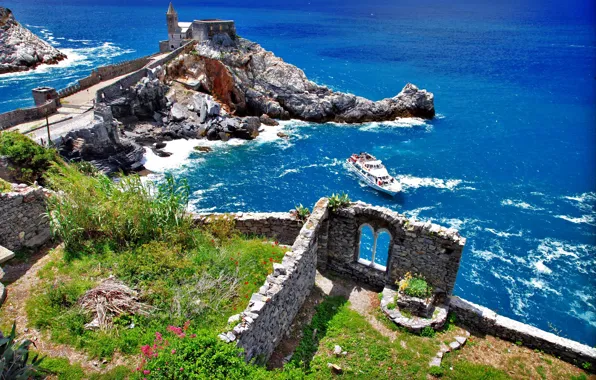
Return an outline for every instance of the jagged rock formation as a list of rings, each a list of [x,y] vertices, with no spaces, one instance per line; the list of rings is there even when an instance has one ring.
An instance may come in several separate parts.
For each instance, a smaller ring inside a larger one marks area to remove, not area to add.
[[[9,9],[0,6],[0,74],[10,72],[23,71],[32,69],[41,64],[54,64],[66,58],[65,55],[41,39],[17,22]]]
[[[355,123],[393,120],[398,117],[411,117],[432,118],[435,114],[433,94],[408,83],[397,96],[375,102],[355,95],[332,91],[309,80],[301,69],[287,63],[255,43],[239,38],[234,46],[225,46],[213,41],[203,42],[197,45],[196,54],[183,56],[168,67],[168,78],[173,79],[181,77],[191,78],[200,82],[200,88],[212,94],[223,106],[225,110],[237,116],[260,116],[265,114],[273,118],[287,119],[292,118],[315,122],[336,122]]]
[[[145,150],[142,147],[119,134],[118,122],[114,119],[110,108],[98,103],[95,110],[95,116],[92,125],[83,127],[69,132],[63,139],[60,151],[61,155],[71,160],[81,160],[89,161],[103,173],[108,174],[120,171],[129,171],[138,169],[142,167],[141,161]]]

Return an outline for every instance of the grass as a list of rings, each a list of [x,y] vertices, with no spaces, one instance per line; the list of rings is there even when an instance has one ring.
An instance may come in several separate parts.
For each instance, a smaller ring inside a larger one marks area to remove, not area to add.
[[[26,307],[30,325],[48,332],[54,342],[70,345],[98,358],[111,358],[116,352],[128,355],[138,354],[141,345],[152,343],[156,331],[165,331],[169,325],[181,325],[190,319],[193,326],[215,331],[224,330],[228,317],[241,311],[245,308],[252,293],[258,290],[272,270],[272,264],[282,260],[285,249],[259,238],[245,238],[235,233],[228,219],[223,218],[214,224],[217,232],[195,228],[185,210],[188,194],[187,186],[168,177],[160,186],[149,188],[135,176],[126,177],[116,183],[101,175],[87,176],[73,166],[57,167],[47,178],[51,186],[62,191],[64,196],[51,198],[49,205],[53,232],[65,242],[64,247],[37,273],[40,279],[35,295],[27,300]],[[150,316],[123,315],[114,319],[112,328],[105,330],[88,330],[84,326],[93,319],[91,315],[80,308],[77,302],[84,293],[109,276],[114,276],[132,288],[140,291],[141,301],[155,308]]]

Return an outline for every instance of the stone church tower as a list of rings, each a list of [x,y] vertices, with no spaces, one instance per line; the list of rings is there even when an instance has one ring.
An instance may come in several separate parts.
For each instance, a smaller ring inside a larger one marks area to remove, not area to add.
[[[176,33],[179,32],[179,26],[178,15],[173,6],[172,2],[170,2],[169,7],[166,14],[167,26],[168,30],[168,34],[171,35]]]

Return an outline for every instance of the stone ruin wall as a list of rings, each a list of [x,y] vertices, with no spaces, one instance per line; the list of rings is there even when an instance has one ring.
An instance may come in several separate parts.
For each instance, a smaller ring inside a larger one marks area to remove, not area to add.
[[[250,235],[263,236],[280,243],[284,245],[292,245],[298,236],[302,227],[303,222],[297,219],[288,213],[276,212],[271,213],[238,213],[226,214],[222,213],[202,214],[197,214],[193,216],[195,223],[202,225],[209,224],[213,218],[229,217],[234,219],[235,227],[241,234]]]
[[[340,210],[331,214],[329,219],[328,246],[326,257],[319,258],[322,265],[329,269],[358,282],[364,282],[374,287],[394,286],[408,272],[422,275],[434,288],[451,295],[455,283],[464,246],[466,241],[455,229],[447,229],[438,225],[408,220],[406,217],[386,208],[376,207],[361,203],[354,203],[352,207]],[[390,246],[387,262],[388,271],[383,271],[358,262],[360,232],[358,228],[367,223],[376,231],[387,230],[391,236]]]
[[[290,327],[295,317],[314,286],[316,273],[317,257],[321,228],[328,214],[327,207],[327,199],[322,199],[315,206],[310,217],[302,227],[290,251],[285,254],[281,264],[275,263],[272,272],[258,292],[253,294],[246,309],[240,314],[230,318],[230,323],[238,322],[232,331],[221,334],[220,338],[228,342],[237,342],[237,346],[244,348],[246,361],[254,359],[260,362],[266,362]]]
[[[55,113],[58,107],[55,101],[51,100],[44,105],[18,109],[0,114],[0,131],[18,124],[41,119],[48,115]]]
[[[13,251],[23,248],[32,248],[40,246],[47,242],[51,237],[50,229],[48,220],[45,215],[46,211],[46,197],[49,193],[46,189],[39,187],[13,184],[13,192],[0,194],[0,245],[5,247]]]
[[[450,299],[450,310],[456,314],[458,323],[477,333],[492,335],[513,342],[520,342],[529,348],[538,349],[578,366],[586,362],[591,364],[593,369],[596,365],[596,349],[572,340],[564,338],[537,328],[500,315],[494,311],[452,295]]]
[[[282,264],[275,265],[274,270],[258,293],[253,294],[248,307],[243,313],[231,318],[231,322],[238,322],[233,330],[221,335],[222,339],[235,342],[244,349],[246,360],[257,358],[267,360],[291,325],[295,316],[314,285],[314,269],[326,269],[376,287],[391,285],[408,271],[423,274],[431,284],[441,287],[448,295],[452,292],[465,241],[455,230],[443,228],[434,224],[413,221],[388,209],[357,203],[336,212],[327,211],[327,199],[322,199],[316,205],[312,215],[298,234],[298,227],[301,223],[286,213],[256,213],[232,214],[236,220],[236,226],[243,233],[264,236],[278,240],[283,244],[297,236],[291,251],[284,258]],[[450,311],[456,314],[458,323],[477,333],[493,335],[512,342],[521,341],[525,346],[542,350],[576,365],[587,362],[596,367],[596,349],[499,315],[493,311],[455,296],[449,297]],[[392,235],[387,274],[357,262],[359,231],[359,226],[365,223],[376,229],[386,228]],[[204,223],[205,214],[194,218],[200,223]]]

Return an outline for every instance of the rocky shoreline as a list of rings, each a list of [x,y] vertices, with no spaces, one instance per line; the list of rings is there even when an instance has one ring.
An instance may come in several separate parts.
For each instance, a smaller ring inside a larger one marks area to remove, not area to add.
[[[225,35],[210,41],[198,43],[190,53],[181,55],[163,67],[148,69],[145,77],[129,88],[122,88],[112,94],[103,94],[96,106],[96,117],[92,126],[69,133],[65,138],[61,152],[66,158],[90,160],[104,172],[136,170],[140,165],[142,146],[150,147],[157,156],[166,157],[170,154],[162,150],[166,142],[175,139],[202,139],[227,141],[234,138],[248,140],[256,138],[263,127],[278,125],[276,119],[284,120],[293,119],[317,123],[333,122],[344,123],[355,123],[391,121],[401,117],[433,118],[435,114],[433,94],[408,83],[396,97],[373,101],[353,95],[334,91],[308,80],[304,72],[253,42],[240,38],[233,41]]]
[[[42,64],[55,64],[67,58],[66,55],[38,37],[29,30],[16,21],[11,11],[5,7],[0,7],[0,74],[23,71],[33,69]]]

